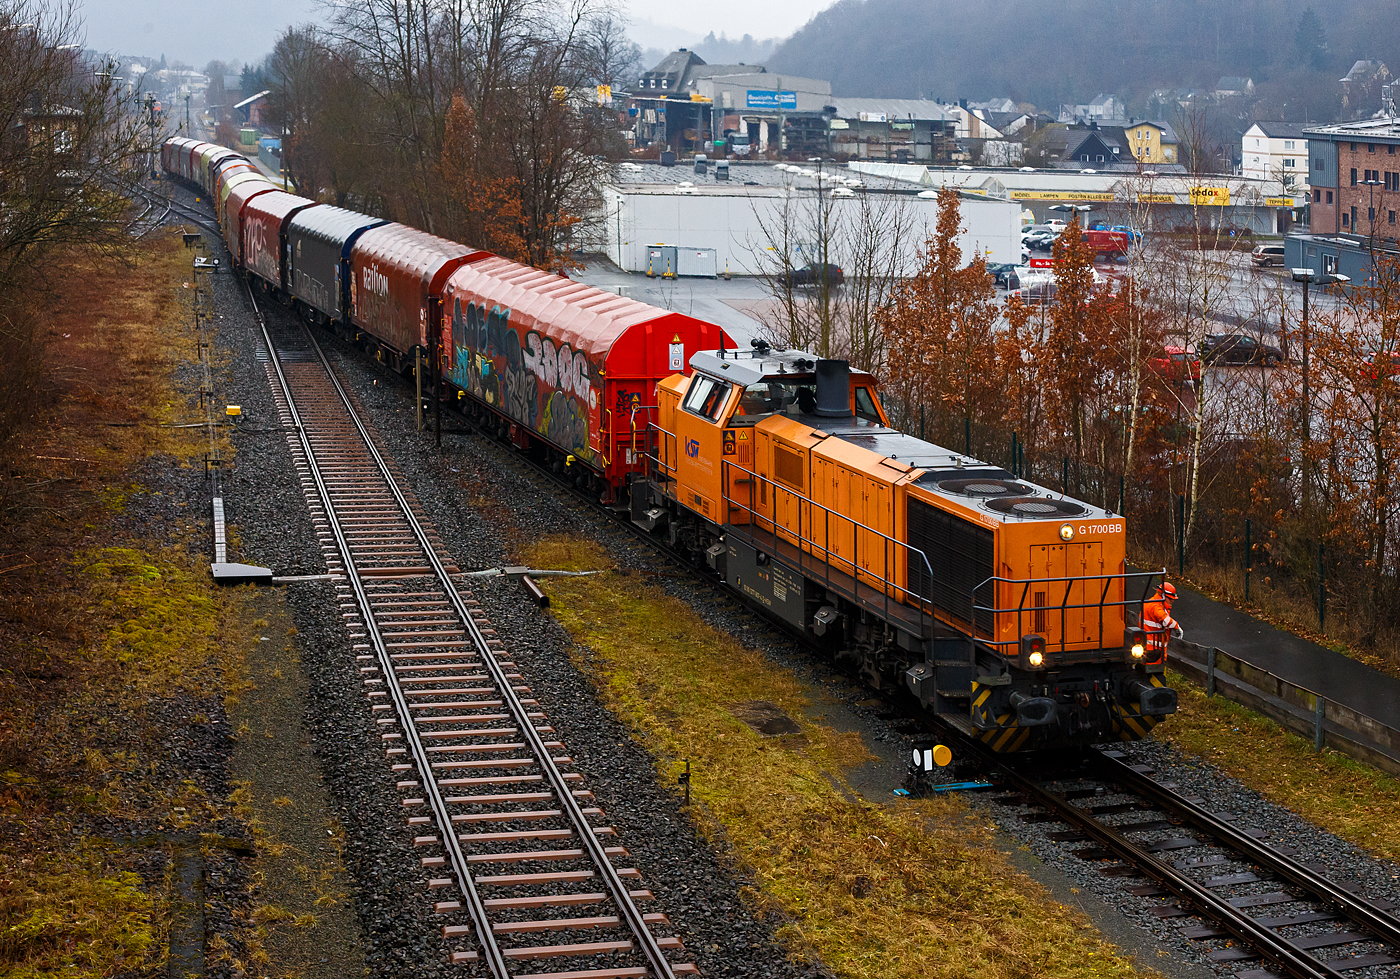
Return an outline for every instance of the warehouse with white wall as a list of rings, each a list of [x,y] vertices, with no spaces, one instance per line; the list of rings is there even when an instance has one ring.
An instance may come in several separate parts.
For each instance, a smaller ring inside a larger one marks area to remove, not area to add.
[[[611,261],[628,272],[647,272],[650,247],[661,244],[714,251],[717,272],[754,276],[781,259],[774,253],[786,245],[793,265],[819,260],[815,224],[849,227],[859,223],[862,209],[876,211],[883,206],[903,207],[912,230],[903,243],[902,264],[907,275],[917,268],[917,253],[937,222],[937,202],[931,197],[883,185],[850,187],[829,170],[818,178],[767,167],[736,167],[729,182],[681,168],[646,167],[662,171],[664,182],[641,170],[623,171],[602,187],[603,210],[594,234]],[[965,260],[982,253],[989,262],[1020,261],[1020,204],[1011,201],[963,197],[961,245]],[[830,260],[840,264],[853,244],[838,233],[826,233]],[[828,206],[816,207],[820,198]]]

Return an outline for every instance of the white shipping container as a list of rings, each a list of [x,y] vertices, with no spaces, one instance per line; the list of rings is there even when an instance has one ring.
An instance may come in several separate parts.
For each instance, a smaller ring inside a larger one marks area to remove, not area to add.
[[[677,274],[681,276],[691,276],[717,278],[717,268],[716,261],[717,253],[715,248],[697,248],[685,246],[677,246]]]

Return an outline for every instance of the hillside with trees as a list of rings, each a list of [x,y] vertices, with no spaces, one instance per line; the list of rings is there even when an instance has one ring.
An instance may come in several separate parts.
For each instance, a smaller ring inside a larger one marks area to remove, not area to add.
[[[1271,116],[1300,121],[1331,120],[1340,111],[1340,79],[1361,58],[1382,61],[1393,71],[1400,66],[1400,34],[1394,30],[1394,5],[1380,0],[1363,0],[1311,8],[1254,0],[1063,0],[992,0],[974,5],[945,0],[840,0],[796,32],[767,61],[770,70],[831,79],[834,92],[854,96],[982,99],[1003,96],[1051,109],[1061,103],[1085,102],[1101,92],[1115,92],[1137,111],[1144,111],[1152,91],[1163,88],[1213,89],[1222,76],[1252,77],[1261,108]]]

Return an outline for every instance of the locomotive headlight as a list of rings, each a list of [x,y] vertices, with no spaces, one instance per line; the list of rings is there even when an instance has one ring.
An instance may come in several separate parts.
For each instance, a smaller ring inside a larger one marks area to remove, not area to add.
[[[1068,523],[1064,523],[1059,529],[1059,535],[1062,540],[1067,542],[1072,540],[1075,534],[1074,527]]]
[[[1028,634],[1021,638],[1019,646],[1019,662],[1022,669],[1040,670],[1045,667],[1047,659],[1044,638],[1037,634]]]
[[[1135,642],[1131,648],[1131,653],[1134,659],[1142,659],[1145,654],[1145,649],[1144,644],[1140,642]]]

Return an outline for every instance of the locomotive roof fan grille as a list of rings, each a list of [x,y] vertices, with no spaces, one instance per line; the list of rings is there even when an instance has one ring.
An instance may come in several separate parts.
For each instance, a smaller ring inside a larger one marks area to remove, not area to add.
[[[938,484],[938,488],[945,492],[974,497],[989,498],[1024,496],[1033,495],[1034,489],[1028,485],[1010,480],[986,477],[942,480]]]
[[[987,507],[995,511],[1026,518],[1046,518],[1081,515],[1087,512],[1084,506],[1070,501],[1041,497],[1030,499],[993,499],[987,501]]]

